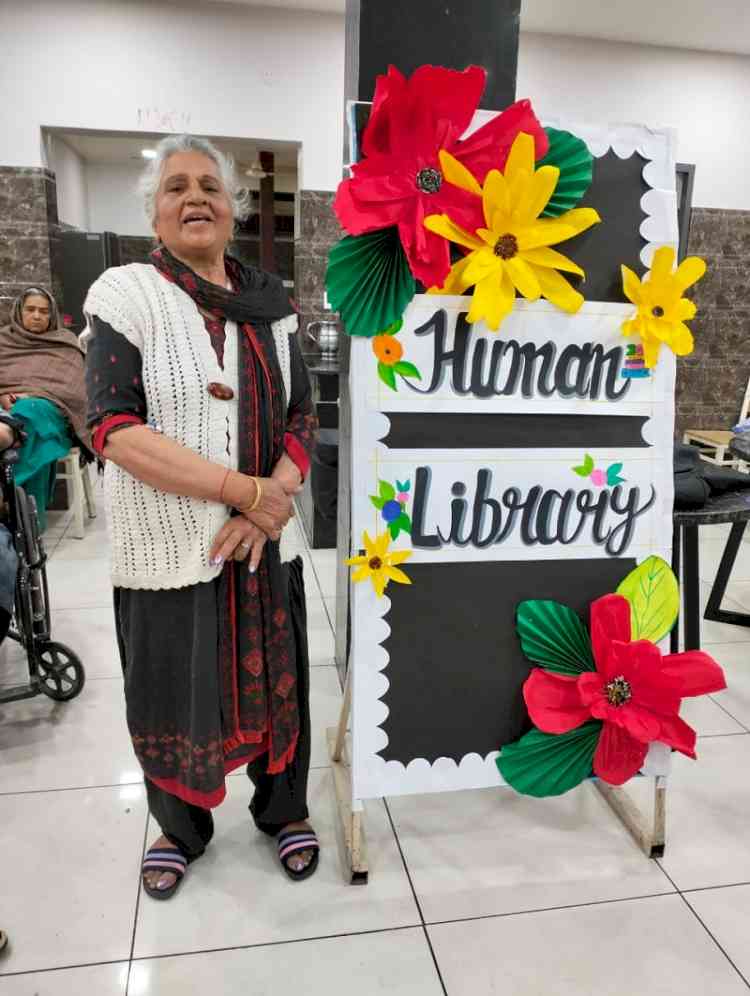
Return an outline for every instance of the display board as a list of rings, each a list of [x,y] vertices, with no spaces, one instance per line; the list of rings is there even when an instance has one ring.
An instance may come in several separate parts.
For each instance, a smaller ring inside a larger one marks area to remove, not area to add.
[[[675,365],[673,353],[664,350],[656,368],[643,372],[621,327],[634,308],[624,302],[619,267],[625,260],[644,271],[656,246],[677,246],[677,219],[671,134],[632,126],[594,129],[565,123],[587,142],[595,158],[594,180],[582,204],[594,206],[607,222],[571,241],[565,252],[587,271],[579,288],[586,301],[575,315],[544,301],[517,300],[498,334],[481,321],[467,324],[471,297],[418,294],[407,307],[398,336],[398,359],[378,354],[376,340],[353,341],[351,354],[353,554],[360,536],[390,531],[391,549],[412,551],[406,569],[412,584],[390,584],[381,599],[371,585],[352,585],[352,774],[354,799],[500,785],[496,759],[501,747],[518,739],[530,726],[521,691],[530,669],[516,635],[516,608],[524,599],[552,599],[569,605],[585,619],[592,600],[615,589],[636,564],[652,554],[671,559],[672,473]],[[664,753],[654,744],[650,771],[663,771]]]

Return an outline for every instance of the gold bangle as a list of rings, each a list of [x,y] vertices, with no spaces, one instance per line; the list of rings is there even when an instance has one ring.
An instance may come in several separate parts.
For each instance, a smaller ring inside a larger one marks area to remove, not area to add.
[[[254,500],[251,506],[247,510],[250,514],[256,509],[260,502],[262,497],[262,487],[258,478],[253,476],[251,479],[254,483],[256,487],[256,495]]]

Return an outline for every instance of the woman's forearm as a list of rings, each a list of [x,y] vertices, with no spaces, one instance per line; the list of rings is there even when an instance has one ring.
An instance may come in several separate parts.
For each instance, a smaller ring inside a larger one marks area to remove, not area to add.
[[[227,473],[226,467],[211,462],[167,436],[161,435],[142,424],[121,429],[108,435],[103,455],[139,480],[152,487],[165,492],[218,502],[235,507],[252,502],[256,493],[255,485],[249,477],[235,472]]]

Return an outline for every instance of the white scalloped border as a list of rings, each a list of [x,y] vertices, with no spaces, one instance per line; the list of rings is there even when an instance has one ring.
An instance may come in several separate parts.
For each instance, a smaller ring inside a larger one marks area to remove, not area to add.
[[[378,598],[370,584],[350,585],[352,611],[359,623],[354,627],[350,661],[358,662],[353,670],[353,725],[357,732],[352,745],[352,786],[354,799],[505,786],[495,762],[500,751],[493,751],[484,758],[473,752],[457,761],[442,756],[432,763],[423,758],[415,758],[406,765],[397,761],[386,761],[378,754],[389,742],[383,727],[389,708],[382,702],[390,683],[384,672],[390,657],[382,645],[391,632],[385,617],[391,606],[388,597]],[[650,188],[640,199],[645,216],[639,231],[646,241],[640,255],[642,263],[648,267],[654,252],[659,246],[670,245],[677,251],[679,239],[675,174],[674,133],[667,129],[654,130],[641,125],[626,124],[598,126],[560,118],[544,120],[545,125],[570,131],[584,140],[595,157],[604,156],[611,148],[622,160],[639,153],[644,159],[643,177]],[[352,452],[374,452],[390,429],[389,417],[380,411],[362,422],[352,421]],[[641,773],[652,777],[667,776],[671,769],[671,749],[655,741],[650,747]],[[367,717],[358,708],[359,702],[369,703]]]
[[[601,158],[611,149],[620,159],[626,159],[637,153],[646,160],[642,172],[643,178],[649,188],[641,198],[641,208],[646,216],[640,226],[640,234],[647,241],[640,254],[642,264],[649,268],[654,251],[660,246],[669,245],[677,251],[679,243],[679,231],[677,217],[675,134],[672,129],[652,129],[642,125],[624,123],[601,126],[560,117],[544,120],[543,125],[569,131],[585,141],[594,157]]]

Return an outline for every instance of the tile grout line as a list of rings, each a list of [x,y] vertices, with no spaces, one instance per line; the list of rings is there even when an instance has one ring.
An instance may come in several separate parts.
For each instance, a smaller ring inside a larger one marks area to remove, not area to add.
[[[717,701],[715,697],[710,695],[709,699],[723,711],[728,716],[735,722],[742,727],[745,732],[750,733],[750,729],[741,721],[734,716],[721,702]]]
[[[281,946],[380,934],[395,933],[408,930],[418,930],[422,924],[415,923],[394,927],[370,929],[358,932],[349,932],[253,943],[245,945],[232,945],[224,947],[168,952],[163,954],[147,955],[132,959],[133,963],[137,963],[228,952],[260,949],[260,948]],[[88,962],[77,964],[69,964],[38,969],[26,969],[14,972],[0,973],[0,978],[38,974],[60,971],[69,971],[84,968],[124,964],[124,959],[114,959],[100,962]]]
[[[730,956],[726,950],[706,924],[698,913],[692,906],[684,893],[679,888],[667,871],[661,865],[661,859],[656,859],[663,872],[676,889],[677,894],[690,912],[698,922],[726,960],[732,967],[749,990],[750,988],[750,982],[744,975]],[[696,891],[705,891],[703,890],[693,890]]]
[[[124,996],[128,996],[133,963],[134,954],[142,889],[141,883],[142,875],[141,871],[145,857],[147,842],[147,838],[150,820],[148,805],[146,805],[144,828],[142,842],[142,851],[138,876],[138,882],[132,932]]]
[[[424,937],[428,947],[440,985],[445,996],[449,996],[427,927],[420,902],[410,872],[386,798],[382,798],[383,803],[407,878],[421,922]]]
[[[106,789],[117,789],[137,787],[143,786],[143,778],[132,781],[113,783],[103,783],[94,785],[70,786],[28,790],[8,791],[0,791],[0,798],[29,795],[83,791],[92,791]],[[331,763],[324,764],[310,764],[309,771],[328,771]],[[227,777],[241,777],[241,774],[230,773]]]

